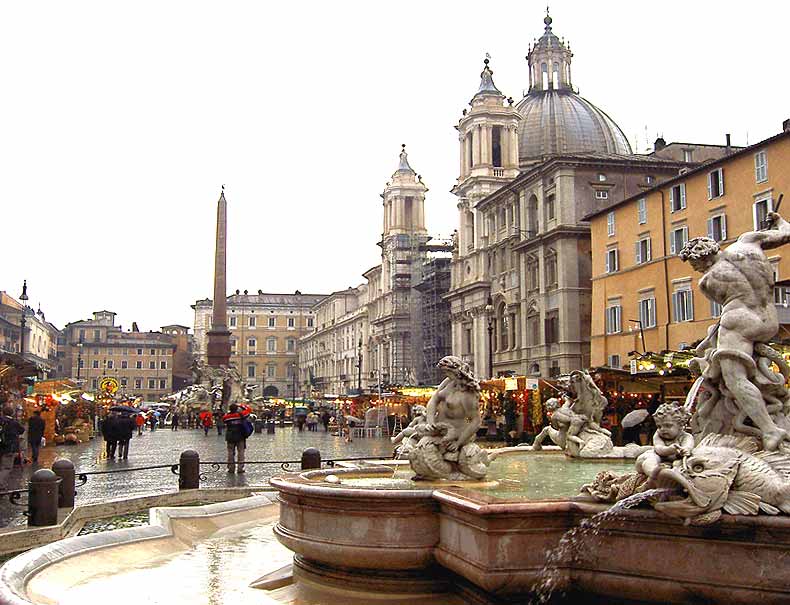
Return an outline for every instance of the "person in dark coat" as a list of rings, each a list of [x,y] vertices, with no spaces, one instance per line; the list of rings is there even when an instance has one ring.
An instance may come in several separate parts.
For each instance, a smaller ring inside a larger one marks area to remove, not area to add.
[[[45,422],[41,415],[41,411],[37,409],[28,420],[28,429],[27,438],[32,454],[32,460],[35,464],[38,461],[39,451],[41,443],[45,430]]]
[[[114,459],[119,439],[120,430],[120,425],[118,417],[115,412],[110,412],[102,423],[101,430],[104,439],[106,443],[106,454],[108,459]]]
[[[246,437],[244,429],[244,422],[248,417],[250,413],[250,408],[244,405],[240,406],[234,403],[229,406],[229,412],[222,417],[222,421],[226,428],[227,460],[228,472],[232,473],[236,472],[236,453],[238,453],[238,473],[245,473],[244,467],[246,444]]]
[[[19,436],[25,432],[25,428],[14,418],[14,409],[10,406],[4,406],[0,418],[0,490],[4,490],[7,486],[7,482],[10,472],[13,468],[14,460],[19,449]]]
[[[129,444],[136,428],[136,423],[135,418],[128,414],[123,414],[118,420],[118,435],[119,439],[118,444],[119,445],[118,452],[119,459],[128,459]]]

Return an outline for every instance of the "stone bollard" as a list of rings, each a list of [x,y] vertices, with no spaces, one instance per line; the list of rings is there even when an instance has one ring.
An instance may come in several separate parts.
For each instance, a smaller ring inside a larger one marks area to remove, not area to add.
[[[198,489],[200,480],[199,459],[199,453],[193,450],[186,450],[180,454],[179,469],[179,490],[192,489]]]
[[[76,492],[75,483],[75,469],[73,464],[70,460],[64,459],[57,459],[52,466],[52,470],[61,480],[59,488],[58,508],[73,508],[75,504],[75,496]]]
[[[31,477],[28,487],[28,526],[47,526],[56,525],[58,521],[58,486],[61,480],[51,469],[38,469]]]
[[[269,420],[267,423],[267,434],[275,434],[275,427],[276,425],[274,420]]]
[[[321,469],[321,458],[320,451],[315,448],[308,448],[303,451],[301,459],[301,470],[317,469]]]

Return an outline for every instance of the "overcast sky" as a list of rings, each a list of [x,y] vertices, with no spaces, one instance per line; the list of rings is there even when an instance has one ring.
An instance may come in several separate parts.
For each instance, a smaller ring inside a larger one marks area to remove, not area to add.
[[[449,192],[458,173],[458,140],[454,126],[478,85],[483,58],[488,51],[498,88],[518,101],[529,84],[525,57],[529,42],[543,33],[543,2],[396,1],[244,2],[4,2],[0,7],[0,184],[3,258],[0,287],[17,297],[26,278],[32,307],[38,304],[58,327],[102,309],[114,310],[126,329],[136,320],[144,331],[170,323],[194,324],[190,303],[212,295],[216,199],[224,182],[229,206],[228,289],[323,293],[361,284],[361,273],[378,263],[382,189],[396,167],[401,143],[406,143],[410,162],[430,188],[425,209],[430,231],[447,237],[457,225],[455,199]],[[782,120],[790,117],[786,30],[790,9],[787,2],[597,2],[552,2],[553,32],[572,43],[574,83],[580,94],[610,114],[640,153],[660,133],[669,141],[723,143],[728,131],[737,146],[779,133]]]

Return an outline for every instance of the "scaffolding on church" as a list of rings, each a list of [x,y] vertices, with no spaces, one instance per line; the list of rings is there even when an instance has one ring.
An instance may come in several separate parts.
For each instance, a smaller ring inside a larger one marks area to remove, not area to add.
[[[436,367],[437,362],[443,357],[451,354],[450,337],[450,315],[449,304],[444,297],[450,287],[450,268],[452,248],[452,240],[432,240],[421,247],[423,258],[419,273],[419,279],[413,288],[420,294],[414,299],[419,299],[420,316],[418,328],[421,335],[421,348],[419,358],[421,362],[421,382],[428,384],[438,384],[442,378]]]

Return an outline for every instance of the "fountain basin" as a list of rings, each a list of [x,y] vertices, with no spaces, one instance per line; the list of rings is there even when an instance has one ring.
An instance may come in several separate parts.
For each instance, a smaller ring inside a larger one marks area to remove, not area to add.
[[[416,490],[344,486],[344,480],[381,476],[392,469],[377,467],[363,471],[322,471],[279,477],[270,482],[280,491],[280,520],[274,530],[280,540],[297,554],[297,567],[320,569],[323,581],[372,581],[384,571],[407,570],[402,583],[418,580],[467,584],[466,593],[480,603],[526,602],[535,584],[544,575],[547,553],[555,549],[565,533],[609,507],[581,496],[536,500],[495,496],[497,489],[442,486]],[[556,585],[572,595],[569,602],[664,603],[720,602],[777,604],[790,602],[790,567],[782,563],[790,545],[790,518],[724,515],[718,525],[695,528],[651,510],[626,510],[615,521],[610,520],[576,546],[577,555],[556,565]],[[329,484],[320,479],[325,475],[336,474],[341,482]],[[389,588],[394,591],[398,578],[389,578]]]

